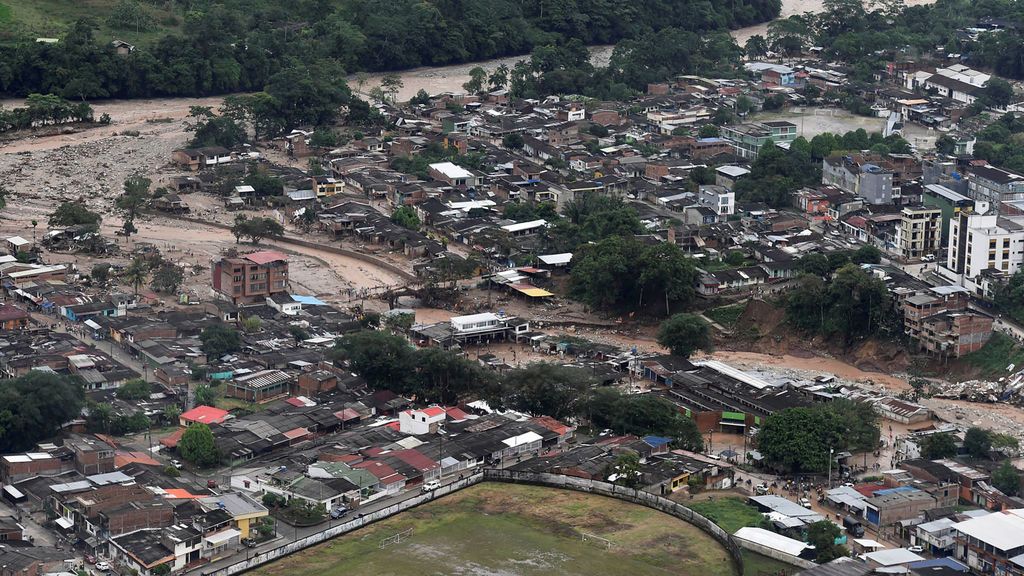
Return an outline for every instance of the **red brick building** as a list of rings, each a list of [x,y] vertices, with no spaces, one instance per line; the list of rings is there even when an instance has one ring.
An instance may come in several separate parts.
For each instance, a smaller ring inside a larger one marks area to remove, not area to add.
[[[274,251],[261,251],[233,258],[223,258],[214,262],[212,269],[213,289],[235,303],[252,303],[264,301],[267,296],[288,291],[288,263],[286,254]]]

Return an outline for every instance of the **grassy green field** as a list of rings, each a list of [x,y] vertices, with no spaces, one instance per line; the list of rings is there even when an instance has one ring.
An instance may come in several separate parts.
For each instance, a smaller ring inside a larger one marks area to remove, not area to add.
[[[97,39],[103,41],[119,39],[135,44],[145,44],[179,28],[180,15],[176,16],[170,11],[145,2],[140,3],[155,26],[151,31],[137,32],[133,29],[116,30],[108,25],[107,18],[112,8],[117,4],[119,0],[1,0],[0,5],[0,38],[34,37],[61,37],[76,20],[90,17],[98,27],[95,33]]]
[[[765,575],[777,576],[781,574],[789,575],[794,574],[802,569],[786,563],[744,549],[742,553],[744,561],[744,576],[767,576]]]
[[[726,550],[694,526],[654,510],[603,497],[548,488],[500,484],[482,484],[289,557],[255,571],[256,576],[355,576],[447,574],[486,574],[498,576],[554,574],[588,576],[687,574],[697,576],[734,576]],[[381,539],[410,527],[414,530],[409,540],[380,549]],[[613,542],[611,549],[581,541],[581,533],[596,534]]]
[[[687,506],[717,524],[731,534],[743,527],[750,526],[758,526],[764,517],[754,507],[747,504],[742,498],[730,496],[686,503]]]
[[[707,310],[704,314],[709,318],[724,327],[730,329],[734,327],[737,321],[746,309],[746,303],[723,306]]]

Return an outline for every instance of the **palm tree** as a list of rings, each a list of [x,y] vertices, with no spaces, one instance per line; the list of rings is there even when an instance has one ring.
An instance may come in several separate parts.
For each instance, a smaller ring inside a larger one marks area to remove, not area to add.
[[[146,279],[148,272],[148,267],[146,263],[139,258],[135,258],[127,268],[122,271],[121,277],[133,286],[136,297],[139,291],[139,287]]]
[[[33,242],[35,242],[36,238],[36,228],[38,224],[37,220],[33,219],[32,221],[31,219],[31,225],[33,229]]]

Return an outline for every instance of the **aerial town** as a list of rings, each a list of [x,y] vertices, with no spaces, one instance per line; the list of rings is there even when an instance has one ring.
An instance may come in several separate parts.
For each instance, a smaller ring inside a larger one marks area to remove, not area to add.
[[[98,1],[91,14],[64,0],[0,0],[0,459],[0,576],[335,575],[389,574],[787,576],[1024,576],[1024,118],[1024,10],[1010,1],[753,0],[659,3],[479,0],[452,2],[341,0],[278,6],[266,1]]]

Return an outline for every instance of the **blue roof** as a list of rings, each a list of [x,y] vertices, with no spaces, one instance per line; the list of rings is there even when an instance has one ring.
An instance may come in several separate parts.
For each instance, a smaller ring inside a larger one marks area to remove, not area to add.
[[[916,492],[920,490],[911,486],[901,486],[901,487],[879,490],[874,492],[875,495],[883,495],[895,493],[903,493]]]
[[[313,296],[292,295],[291,296],[292,299],[297,302],[304,305],[325,305],[327,304]]]
[[[698,138],[696,142],[707,143],[720,142],[724,142],[724,139],[719,137],[708,137],[706,138]]]
[[[943,557],[912,563],[908,565],[910,569],[944,567],[963,572],[969,572],[969,567],[959,562],[952,558],[947,557]]]
[[[643,439],[644,442],[653,447],[669,444],[671,441],[671,439],[664,437],[655,436],[651,435],[652,436],[645,436]]]

